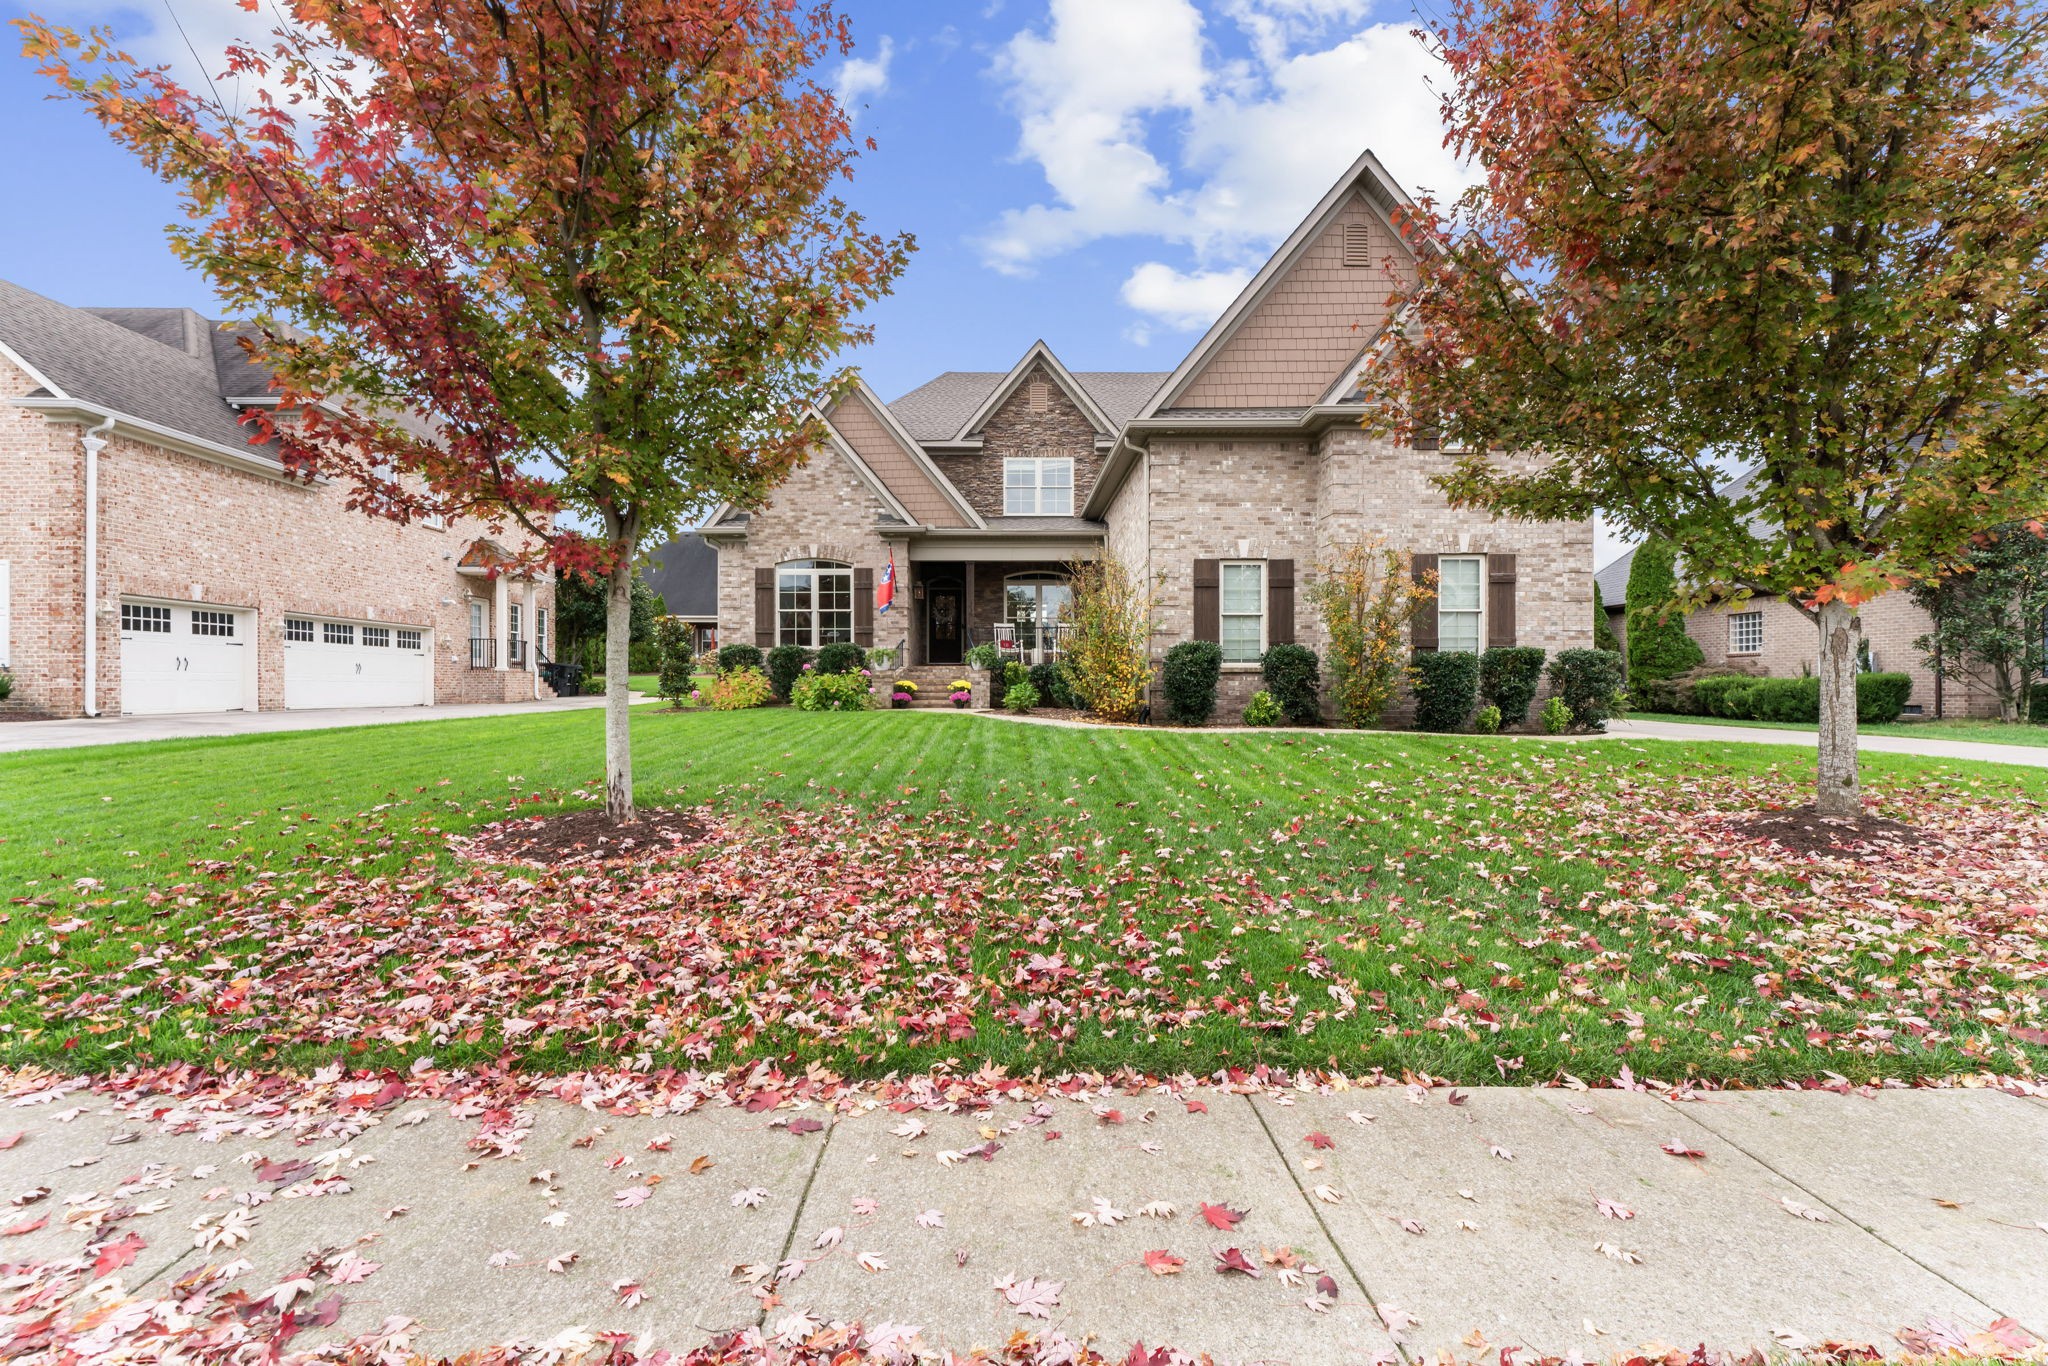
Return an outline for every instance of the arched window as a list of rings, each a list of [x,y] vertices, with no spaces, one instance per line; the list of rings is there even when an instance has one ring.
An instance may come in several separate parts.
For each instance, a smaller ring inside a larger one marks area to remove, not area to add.
[[[808,646],[853,641],[853,595],[851,567],[837,561],[803,560],[784,563],[777,567],[777,644]]]

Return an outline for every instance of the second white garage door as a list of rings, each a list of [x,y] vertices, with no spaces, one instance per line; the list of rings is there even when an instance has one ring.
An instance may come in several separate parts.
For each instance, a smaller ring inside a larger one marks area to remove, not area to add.
[[[370,623],[287,617],[285,624],[285,705],[289,709],[426,705],[430,699],[425,634],[417,629]]]

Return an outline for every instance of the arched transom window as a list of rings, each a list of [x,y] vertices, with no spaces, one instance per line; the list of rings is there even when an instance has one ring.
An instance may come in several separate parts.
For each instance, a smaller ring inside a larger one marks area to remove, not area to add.
[[[806,560],[783,563],[777,567],[777,644],[811,646],[854,640],[852,571],[849,565],[829,560]]]

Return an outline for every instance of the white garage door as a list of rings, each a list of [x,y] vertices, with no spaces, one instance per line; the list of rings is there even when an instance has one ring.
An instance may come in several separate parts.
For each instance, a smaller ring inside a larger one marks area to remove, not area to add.
[[[245,706],[245,667],[249,614],[226,608],[123,602],[120,607],[121,621],[122,710],[133,715],[238,710]]]
[[[407,706],[424,705],[429,701],[424,633],[417,629],[378,624],[287,616],[285,623],[285,704],[288,709]]]

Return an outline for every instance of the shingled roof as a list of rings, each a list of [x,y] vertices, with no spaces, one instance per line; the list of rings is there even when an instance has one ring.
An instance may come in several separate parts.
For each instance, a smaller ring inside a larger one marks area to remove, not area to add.
[[[906,430],[919,442],[949,441],[1007,377],[1007,372],[977,371],[949,371],[889,403],[890,410]],[[1140,410],[1167,377],[1165,372],[1083,372],[1072,374],[1112,423],[1119,428]]]
[[[268,394],[268,380],[236,343],[237,332],[185,309],[73,308],[7,281],[0,281],[0,343],[27,364],[47,386],[29,396],[64,399],[151,424],[264,461],[271,457],[250,443],[252,431],[240,423],[240,410],[229,399],[260,399]]]

